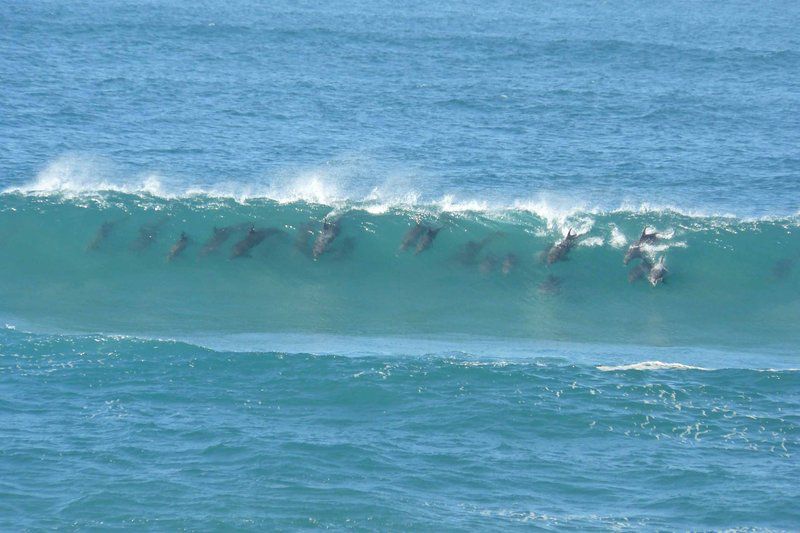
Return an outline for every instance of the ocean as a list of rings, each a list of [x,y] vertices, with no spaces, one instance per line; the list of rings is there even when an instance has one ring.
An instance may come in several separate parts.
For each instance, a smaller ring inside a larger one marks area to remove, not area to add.
[[[336,529],[377,530],[800,530],[800,153],[800,6],[791,2],[659,3],[395,2],[87,1],[11,0],[0,5],[0,529],[9,531],[130,529],[177,531]]]

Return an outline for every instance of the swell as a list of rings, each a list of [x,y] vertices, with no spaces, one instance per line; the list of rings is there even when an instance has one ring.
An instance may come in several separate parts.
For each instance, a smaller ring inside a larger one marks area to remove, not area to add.
[[[440,206],[399,207],[341,203],[336,206],[252,199],[246,202],[200,196],[169,199],[146,195],[108,193],[68,198],[14,193],[0,197],[0,315],[54,328],[178,337],[205,331],[226,334],[281,332],[368,335],[443,336],[464,334],[499,337],[662,346],[680,345],[795,349],[800,341],[796,326],[800,317],[800,230],[795,218],[751,221],[721,217],[696,217],[669,211],[562,212],[554,215],[546,209],[509,209],[493,212],[444,209]],[[668,269],[664,283],[652,288],[643,278],[630,280],[632,271],[663,256]],[[549,265],[544,253],[571,228],[582,236],[576,245]],[[646,226],[660,235],[658,241],[641,247],[642,257],[623,265],[624,254]]]
[[[758,358],[734,361],[726,360],[721,353],[708,353],[705,364],[714,366],[697,366],[683,363],[646,360],[623,364],[597,364],[602,360],[610,360],[608,355],[583,353],[568,348],[559,350],[560,355],[555,356],[542,349],[528,351],[525,355],[489,356],[456,350],[442,351],[433,344],[428,352],[411,353],[399,350],[391,354],[358,355],[345,353],[324,353],[278,350],[236,350],[209,348],[195,342],[167,339],[146,338],[124,335],[80,334],[48,334],[23,331],[11,325],[0,326],[0,346],[5,362],[0,366],[33,369],[74,368],[80,365],[89,366],[117,360],[122,364],[149,362],[170,366],[170,360],[206,360],[213,365],[259,365],[264,358],[279,361],[289,357],[297,365],[322,368],[344,366],[355,369],[367,367],[373,370],[383,368],[435,367],[446,370],[447,378],[467,370],[486,380],[499,373],[514,374],[533,372],[541,374],[594,376],[599,380],[610,374],[632,378],[648,373],[659,374],[691,375],[698,380],[726,380],[733,376],[748,380],[756,386],[758,381],[769,381],[771,376],[782,376],[794,382],[800,375],[800,369],[780,364],[773,367],[758,366]],[[632,350],[624,359],[633,361],[637,358]],[[409,372],[409,377],[421,378],[418,372]]]
[[[787,529],[797,522],[797,457],[800,372],[737,370],[600,371],[592,366],[550,360],[480,361],[466,355],[380,358],[318,357],[303,354],[207,352],[186,344],[99,336],[39,336],[0,330],[0,418],[4,439],[0,467],[5,476],[3,525],[117,524],[130,526],[130,516],[143,516],[163,528],[165,522],[196,530],[209,523],[208,501],[235,501],[252,529],[292,529],[306,523],[307,502],[321,499],[320,523],[343,527],[359,524],[436,529],[443,517],[467,530],[483,523],[496,528],[497,520],[530,525],[532,512],[554,514],[553,529],[605,530],[613,523],[575,495],[600,490],[615,476],[626,479],[626,505],[643,509],[659,508],[657,516],[627,514],[613,524],[674,528],[676,516],[686,528],[722,529],[733,521]],[[361,522],[337,512],[319,492],[334,480],[366,479],[385,480],[348,493],[348,506]],[[709,517],[710,500],[694,504],[674,495],[674,487],[708,487],[707,477],[723,481],[698,494],[725,492],[728,507]],[[474,491],[490,497],[458,506],[447,503],[453,488],[448,476],[471,480]],[[563,479],[581,453],[595,458],[566,484]],[[142,485],[143,473],[158,480],[158,497],[147,499],[152,484]],[[228,506],[209,506],[217,523],[224,524]],[[243,470],[257,475],[260,492],[250,482],[237,483]],[[35,518],[45,504],[56,510],[45,524]],[[445,482],[427,483],[414,474],[422,470]],[[529,491],[532,485],[547,487],[547,500]],[[405,502],[399,518],[388,510],[394,501]],[[65,463],[80,475],[64,477]],[[745,493],[728,487],[747,486]]]

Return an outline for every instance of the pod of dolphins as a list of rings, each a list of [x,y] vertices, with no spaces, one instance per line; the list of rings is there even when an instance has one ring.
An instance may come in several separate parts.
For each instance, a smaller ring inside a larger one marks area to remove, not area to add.
[[[214,227],[211,235],[201,246],[198,255],[205,256],[217,252],[234,236],[240,237],[231,245],[229,259],[250,257],[251,251],[269,238],[284,235],[285,231],[274,227],[258,228],[253,224],[240,224],[222,227]],[[297,249],[315,261],[325,254],[334,251],[340,257],[348,254],[354,248],[354,239],[344,238],[336,250],[333,245],[341,233],[340,219],[335,218],[323,221],[318,231],[310,222],[300,227],[294,244]],[[663,255],[653,262],[646,252],[646,247],[659,241],[659,235],[645,228],[637,240],[629,246],[623,258],[624,266],[639,261],[629,270],[628,279],[631,284],[644,278],[654,287],[664,282],[668,272]],[[508,275],[514,270],[518,262],[518,256],[511,251],[500,257],[490,252],[481,257],[486,246],[504,235],[497,231],[479,240],[470,240],[459,248],[454,257],[461,265],[476,266],[483,275],[495,270],[498,266],[503,275]],[[432,247],[442,228],[418,222],[404,233],[397,253],[412,251],[414,255],[419,255]],[[586,234],[575,233],[571,228],[561,240],[550,245],[540,256],[543,262],[549,266],[568,259],[569,253]],[[140,226],[137,237],[130,245],[130,250],[143,251],[155,241],[160,230],[168,219],[164,217],[159,220]],[[103,223],[87,246],[87,251],[98,250],[114,229],[116,222],[108,221]],[[170,248],[165,260],[171,262],[181,256],[192,242],[191,236],[182,231],[179,237]],[[540,293],[551,294],[559,292],[563,280],[551,274],[539,286]]]

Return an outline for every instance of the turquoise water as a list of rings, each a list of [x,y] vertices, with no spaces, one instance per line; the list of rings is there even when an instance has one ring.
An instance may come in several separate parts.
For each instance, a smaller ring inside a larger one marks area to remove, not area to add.
[[[800,126],[800,9],[792,2],[664,3],[455,4],[226,2],[62,3],[41,0],[0,5],[0,529],[262,530],[266,529],[477,530],[517,527],[562,530],[799,529],[800,417],[800,164],[796,141]],[[646,278],[661,257],[668,271],[655,287]],[[643,228],[657,237],[636,247]]]
[[[0,227],[5,229],[0,246],[0,295],[7,320],[33,331],[108,332],[149,337],[192,339],[199,335],[213,343],[233,336],[282,333],[411,338],[430,337],[445,340],[464,335],[504,339],[713,348],[793,354],[800,341],[800,229],[795,218],[755,221],[681,215],[673,212],[591,214],[580,212],[559,223],[527,211],[511,210],[497,213],[449,212],[435,206],[400,209],[369,203],[335,208],[298,202],[283,204],[269,200],[237,201],[203,197],[172,199],[116,193],[71,198],[6,193],[0,213]],[[585,235],[563,260],[549,265],[543,256],[569,226]],[[629,274],[663,256],[669,270],[663,286],[653,287],[644,279],[630,281]],[[658,241],[640,248],[643,258],[624,263],[626,252],[647,225],[662,233]],[[321,233],[323,220],[335,220],[341,230],[324,253],[314,258],[313,247]],[[417,253],[420,236],[403,249],[403,239],[419,225],[440,229],[429,247]],[[234,257],[234,250],[252,227],[272,232],[242,257]],[[182,234],[189,239],[184,249],[170,260],[170,251]],[[226,238],[216,246],[210,246],[215,230],[226,228]]]
[[[794,529],[798,520],[796,480],[800,375],[797,371],[734,369],[702,370],[612,370],[571,362],[569,350],[553,356],[498,361],[461,354],[353,357],[213,351],[182,343],[93,336],[68,337],[39,336],[5,330],[0,363],[4,441],[0,465],[2,476],[2,528],[17,528],[280,529],[313,527],[390,529],[478,529],[515,526],[560,529],[716,529],[731,525]]]

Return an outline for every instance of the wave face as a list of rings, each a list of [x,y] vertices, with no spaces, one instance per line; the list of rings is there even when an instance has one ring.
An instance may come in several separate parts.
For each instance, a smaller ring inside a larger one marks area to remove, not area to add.
[[[557,356],[491,360],[462,353],[435,356],[345,357],[300,354],[212,351],[183,343],[102,336],[33,335],[0,328],[0,425],[4,435],[0,466],[0,528],[37,530],[67,524],[79,529],[89,528],[286,530],[310,526],[388,530],[474,530],[532,526],[552,530],[600,530],[723,529],[736,526],[791,530],[798,522],[797,454],[800,449],[800,371],[736,369],[699,370],[650,364],[636,369],[603,370],[574,362],[569,350]]]
[[[533,211],[509,209],[496,212],[446,211],[439,206],[391,207],[353,203],[334,206],[252,199],[246,202],[200,196],[167,199],[146,195],[112,192],[70,197],[8,193],[0,196],[0,311],[12,322],[50,330],[115,332],[151,336],[233,335],[283,332],[352,335],[439,337],[466,335],[509,338],[665,346],[674,345],[791,349],[800,343],[800,230],[796,219],[745,221],[733,218],[694,217],[669,211],[576,213],[553,220]],[[663,284],[653,288],[644,280],[629,282],[629,274],[641,260],[623,266],[623,255],[645,226],[657,231],[662,238],[642,250],[651,260],[664,255],[668,273]],[[571,228],[585,235],[563,260],[547,265],[541,254]],[[422,237],[412,239],[407,250],[401,250],[403,239],[417,223],[439,230],[428,249],[415,253]],[[337,224],[338,231],[318,257],[313,254],[325,221]],[[251,250],[243,243],[250,225],[260,231]],[[187,238],[171,261],[167,258],[183,232]],[[228,232],[211,245],[214,227]]]

